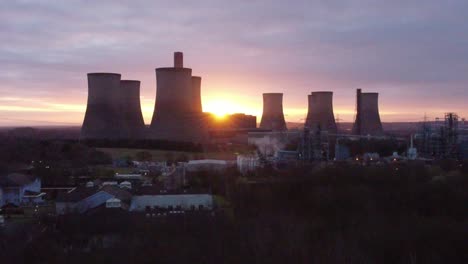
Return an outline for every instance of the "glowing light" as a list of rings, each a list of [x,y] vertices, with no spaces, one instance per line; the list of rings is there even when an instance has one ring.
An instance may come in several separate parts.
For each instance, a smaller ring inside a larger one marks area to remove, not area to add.
[[[213,113],[216,119],[221,120],[226,118],[227,113],[223,113],[219,112],[217,113]]]
[[[222,100],[218,100],[214,99],[216,100],[210,100],[206,102],[203,103],[203,110],[204,112],[208,112],[214,114],[217,118],[221,119],[225,117],[225,116],[229,114],[240,113],[245,113],[252,112],[241,103],[236,102],[238,101],[225,100],[221,99]]]

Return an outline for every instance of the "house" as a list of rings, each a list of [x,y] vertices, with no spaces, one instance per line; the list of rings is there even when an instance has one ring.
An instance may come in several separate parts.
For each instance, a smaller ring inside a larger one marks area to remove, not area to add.
[[[88,184],[85,186],[80,186],[58,196],[56,202],[56,212],[58,215],[70,213],[78,213],[82,214],[99,207],[106,207],[107,201],[110,204],[115,204],[116,199],[120,201],[120,206],[124,209],[128,209],[132,195],[127,190],[114,185],[97,186]]]
[[[41,180],[37,177],[28,174],[20,173],[12,173],[0,176],[0,206],[11,204],[16,206],[38,204],[43,203],[44,199],[45,193],[41,192]]]

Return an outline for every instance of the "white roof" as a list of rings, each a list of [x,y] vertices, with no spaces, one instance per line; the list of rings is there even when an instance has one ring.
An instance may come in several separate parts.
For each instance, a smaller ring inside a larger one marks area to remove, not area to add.
[[[183,208],[189,209],[192,205],[195,206],[203,205],[204,207],[211,208],[213,204],[213,199],[212,195],[208,194],[163,194],[159,195],[147,195],[133,196],[130,207],[130,211],[144,211],[147,206],[152,207],[159,206],[157,207],[180,206]]]
[[[122,201],[118,199],[114,197],[115,198],[111,198],[106,201],[107,203],[114,202],[120,202]]]
[[[205,159],[201,160],[190,160],[187,165],[194,165],[205,164],[222,165],[227,165],[227,161],[223,160]]]

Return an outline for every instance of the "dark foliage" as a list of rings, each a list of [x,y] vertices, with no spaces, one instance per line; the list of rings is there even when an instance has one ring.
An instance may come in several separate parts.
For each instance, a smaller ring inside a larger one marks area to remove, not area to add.
[[[131,215],[121,212],[68,217],[46,224],[46,232],[35,234],[29,243],[4,254],[9,257],[20,254],[27,263],[261,263],[468,263],[468,191],[468,174],[463,166],[455,166],[453,171],[446,172],[436,167],[417,162],[413,163],[370,167],[342,164],[321,168],[312,166],[296,168],[287,175],[276,175],[273,170],[268,178],[241,179],[234,170],[229,170],[216,179],[216,174],[202,173],[193,176],[200,182],[192,183],[211,187],[215,192],[229,199],[234,214],[229,214],[227,209],[213,217],[210,213],[166,218],[148,218],[143,215]]]

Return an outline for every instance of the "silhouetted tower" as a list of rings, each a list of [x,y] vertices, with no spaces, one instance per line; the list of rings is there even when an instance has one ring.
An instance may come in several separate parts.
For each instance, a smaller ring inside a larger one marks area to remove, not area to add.
[[[145,127],[144,120],[142,114],[140,100],[140,81],[134,80],[121,80],[120,84],[122,90],[123,100],[122,112],[123,120],[126,131],[127,138],[132,139],[141,139],[144,137]]]
[[[121,109],[122,96],[120,83],[121,75],[116,73],[88,73],[88,94],[87,107],[81,131],[81,139],[119,139],[123,137],[122,131],[125,129],[122,118]]]
[[[361,89],[357,89],[356,108],[356,119],[352,129],[353,134],[358,135],[383,135],[383,130],[381,122],[379,113],[378,100],[378,93],[362,93]]]
[[[194,111],[197,112],[201,113],[202,111],[201,91],[201,79],[203,78],[196,76],[192,76],[192,91],[193,95]]]
[[[333,110],[333,92],[312,92],[312,94],[308,96],[308,112],[305,124],[311,131],[316,131],[320,126],[321,130],[322,130],[332,134],[336,134],[337,130],[337,126],[335,122]]]
[[[174,67],[156,68],[157,87],[155,107],[149,133],[150,138],[155,139],[173,141],[198,142],[206,139],[207,133],[203,120],[203,116],[199,109],[200,96],[198,92],[198,87],[193,88],[192,83],[192,69],[183,67],[183,54],[180,52],[174,52]],[[200,83],[196,79],[195,84]]]
[[[260,129],[270,129],[274,131],[282,131],[287,130],[286,124],[283,112],[283,103],[282,105],[283,93],[263,93],[263,112],[260,124]]]

